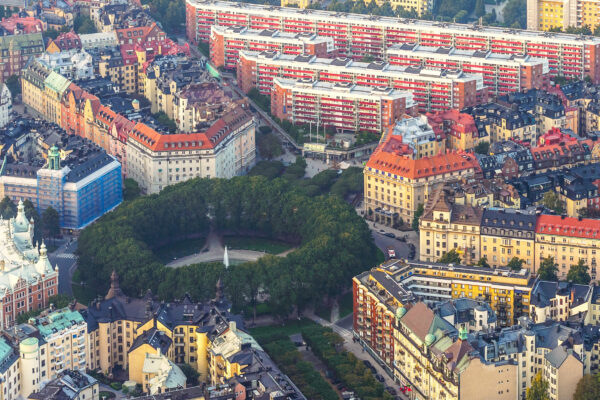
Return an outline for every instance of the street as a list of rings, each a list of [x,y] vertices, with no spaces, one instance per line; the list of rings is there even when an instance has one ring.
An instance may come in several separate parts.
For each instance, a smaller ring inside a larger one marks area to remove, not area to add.
[[[54,266],[58,265],[59,269],[59,293],[62,294],[72,295],[72,289],[71,284],[73,273],[75,272],[77,265],[77,259],[74,253],[77,248],[77,239],[72,239],[72,243],[68,241],[62,245],[55,251],[49,255],[49,259],[52,265]]]

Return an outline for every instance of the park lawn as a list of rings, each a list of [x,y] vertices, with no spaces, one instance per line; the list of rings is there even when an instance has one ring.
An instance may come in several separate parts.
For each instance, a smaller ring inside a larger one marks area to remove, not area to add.
[[[350,291],[342,295],[338,301],[339,309],[339,317],[342,318],[352,313],[353,311],[353,295],[352,291]]]
[[[316,323],[309,319],[303,318],[299,320],[290,320],[285,322],[285,325],[273,325],[257,327],[249,329],[249,333],[258,341],[260,342],[260,337],[270,336],[272,335],[281,334],[287,336],[294,334],[300,333],[303,327],[312,326],[316,325]]]
[[[172,261],[176,258],[184,257],[192,254],[199,253],[204,246],[206,239],[206,237],[199,238],[187,239],[175,242],[155,249],[154,253],[162,262],[166,264]]]
[[[290,249],[294,246],[285,242],[263,238],[240,236],[224,236],[224,243],[228,248],[233,249],[260,251],[272,254],[278,254]]]

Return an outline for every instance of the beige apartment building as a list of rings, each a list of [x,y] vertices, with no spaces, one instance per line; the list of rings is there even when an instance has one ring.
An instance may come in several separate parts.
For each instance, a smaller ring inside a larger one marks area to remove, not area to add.
[[[446,189],[442,188],[434,193],[427,204],[419,223],[420,235],[420,258],[424,261],[436,262],[447,252],[454,250],[460,254],[464,264],[474,264],[480,259],[480,229],[482,217],[482,209],[468,204],[464,205],[456,204],[452,195]]]
[[[471,155],[454,152],[427,157],[416,160],[399,152],[391,134],[385,141],[378,146],[368,161],[364,169],[364,205],[367,218],[389,226],[398,226],[401,222],[410,223],[419,205],[427,203],[429,196],[447,180],[475,176],[480,170],[476,159]]]

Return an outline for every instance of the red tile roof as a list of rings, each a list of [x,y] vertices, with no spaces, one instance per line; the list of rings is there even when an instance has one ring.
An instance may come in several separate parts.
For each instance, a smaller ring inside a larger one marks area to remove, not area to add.
[[[197,133],[161,134],[150,127],[142,123],[137,123],[129,135],[129,138],[156,152],[162,151],[210,149],[214,148],[228,136],[236,127],[240,126],[252,118],[247,112],[240,107],[238,107],[218,119],[206,132]]]
[[[471,154],[467,153],[451,152],[414,160],[407,156],[399,154],[387,143],[394,140],[392,136],[383,143],[378,146],[367,162],[366,167],[407,178],[414,179],[445,174],[468,169],[480,170],[480,167],[475,157]]]
[[[585,238],[600,239],[600,220],[592,219],[581,219],[570,217],[564,217],[557,215],[540,215],[537,220],[536,229],[536,234],[544,234],[561,236]]]

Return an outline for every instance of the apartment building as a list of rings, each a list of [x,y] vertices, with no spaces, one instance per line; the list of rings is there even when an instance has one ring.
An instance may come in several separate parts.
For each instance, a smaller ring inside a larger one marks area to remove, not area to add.
[[[241,51],[237,74],[238,85],[246,92],[255,87],[263,94],[269,95],[273,87],[273,79],[278,77],[297,79],[309,78],[326,82],[341,83],[352,83],[363,86],[390,87],[395,89],[411,91],[420,112],[445,110],[455,108],[460,109],[487,101],[487,90],[483,84],[482,75],[467,74],[461,71],[433,71],[421,68],[393,66],[381,61],[365,62],[358,62],[348,58],[325,59],[314,56],[300,56],[287,55],[269,51],[257,52]]]
[[[412,151],[413,158],[418,159],[424,157],[429,157],[446,152],[446,142],[444,132],[435,131],[429,123],[428,116],[420,115],[416,117],[410,117],[406,116],[395,123],[391,128],[390,134],[401,139],[401,141],[409,146]]]
[[[320,126],[324,128],[330,127],[339,131],[354,132],[366,131],[378,133],[388,130],[405,114],[415,114],[415,106],[412,93],[393,89],[388,87],[380,87],[360,86],[350,83],[336,83],[316,81],[306,78],[297,80],[280,78],[274,78],[271,96],[271,114],[282,120],[288,120],[295,124],[314,124],[316,128]]]
[[[569,78],[582,79],[587,75],[596,83],[600,81],[600,64],[595,56],[600,49],[600,39],[578,35],[520,30],[497,27],[486,27],[429,21],[341,13],[325,11],[275,7],[267,5],[243,4],[221,1],[186,0],[186,32],[188,39],[194,42],[209,42],[211,25],[233,26],[243,25],[253,29],[274,29],[289,32],[308,32],[333,38],[340,55],[358,59],[368,55],[382,59],[386,48],[399,44],[414,43],[426,46],[451,46],[465,50],[479,50],[518,55],[524,54],[547,59],[551,76],[561,75]]]
[[[0,243],[0,262],[3,266],[0,276],[2,307],[0,307],[0,328],[5,329],[12,327],[18,316],[29,311],[42,309],[49,306],[49,297],[58,294],[58,268],[53,268],[48,258],[46,246],[42,243],[38,250],[33,241],[34,223],[26,218],[23,202],[19,202],[17,208],[17,215],[13,218],[0,220],[0,235],[3,239]]]
[[[537,374],[541,373],[544,379],[550,383],[548,392],[552,400],[572,399],[576,386],[584,373],[590,372],[585,370],[583,360],[590,359],[596,351],[593,347],[598,340],[597,333],[590,334],[584,329],[573,328],[564,323],[553,321],[535,324],[530,319],[524,318],[519,320],[519,325],[503,329],[499,333],[489,334],[481,334],[471,338],[470,342],[486,362],[511,362],[517,366],[516,375],[512,375],[510,392],[524,398],[527,389]]]
[[[2,379],[0,382],[0,389],[2,392],[5,400],[16,400],[21,398],[20,360],[20,355],[18,351],[12,343],[4,337],[0,337],[0,378]]]
[[[452,273],[448,266],[430,265],[436,275],[421,276],[420,265],[409,265],[395,259],[353,278],[354,301],[354,335],[365,347],[395,378],[402,385],[409,385],[418,397],[441,399],[479,399],[483,395],[494,398],[507,399],[515,398],[508,395],[497,397],[496,393],[514,391],[516,368],[515,363],[497,362],[487,362],[474,352],[475,347],[468,342],[469,332],[489,332],[483,325],[487,323],[494,324],[495,318],[493,310],[488,306],[469,299],[459,299],[452,301],[443,301],[433,310],[427,304],[416,300],[416,296],[422,296],[426,302],[435,303],[440,296],[419,289],[425,285],[434,286],[434,280],[443,279],[441,274]],[[408,291],[406,277],[418,275],[424,281]],[[482,380],[488,384],[481,387]]]
[[[100,389],[99,382],[94,378],[81,371],[76,371],[66,370],[60,373],[59,377],[49,382],[38,392],[33,393],[28,396],[26,400],[62,400],[66,399],[71,400],[102,400],[100,397]]]
[[[592,219],[586,219],[553,215],[540,215],[537,220],[534,272],[538,269],[544,258],[553,257],[558,270],[557,274],[560,279],[565,279],[570,267],[578,263],[581,258],[589,268],[589,274],[594,282],[597,278],[597,266],[600,261],[597,249],[600,231],[600,221]]]
[[[237,107],[224,115],[210,126],[206,131],[197,133],[163,134],[142,123],[137,123],[130,133],[126,147],[128,176],[136,180],[144,193],[158,193],[166,186],[197,177],[229,178],[246,173],[255,164],[255,123],[251,115],[242,107]]]
[[[420,258],[425,261],[438,261],[443,255],[452,250],[458,253],[465,264],[475,264],[480,258],[480,230],[483,210],[478,207],[474,207],[469,204],[462,205],[456,204],[450,191],[443,187],[434,192],[429,198],[419,222],[420,240]]]
[[[543,31],[548,31],[554,28],[565,30],[570,27],[578,28],[587,27],[594,32],[598,23],[597,14],[598,16],[599,6],[596,2],[588,0],[569,0],[565,1],[549,0],[527,0],[527,29]]]
[[[523,261],[523,268],[532,269],[535,262],[535,232],[537,216],[532,213],[528,213],[523,210],[509,209],[484,209],[482,217],[480,230],[481,234],[480,242],[481,250],[481,257],[485,257],[490,266],[494,268],[506,266],[515,257]]]
[[[210,44],[210,61],[216,67],[223,67],[227,69],[236,69],[239,61],[239,50],[254,51],[274,51],[292,55],[312,55],[325,58],[332,57],[336,55],[333,38],[320,36],[310,33],[292,33],[266,29],[261,30],[250,29],[245,26],[216,26],[211,26]]]
[[[0,86],[0,128],[2,128],[9,123],[12,111],[12,97],[11,93],[5,83]]]
[[[543,323],[547,321],[573,321],[589,323],[596,325],[599,321],[593,319],[586,315],[592,311],[591,302],[594,297],[594,293],[598,289],[593,285],[587,285],[575,284],[563,281],[558,282],[538,281],[534,286],[531,297],[531,306],[530,315],[534,322],[539,323]]]
[[[92,56],[84,50],[78,49],[74,49],[70,50],[63,50],[58,52],[50,53],[46,52],[39,57],[37,60],[49,69],[54,71],[69,80],[86,80],[94,77],[93,63]]]
[[[459,69],[467,73],[482,74],[484,83],[488,90],[490,96],[497,96],[528,89],[541,89],[547,86],[549,82],[549,68],[547,59],[539,58],[534,58],[528,55],[521,55],[501,53],[495,53],[488,50],[464,50],[453,47],[439,46],[433,47],[410,43],[395,45],[388,48],[385,53],[385,60],[392,65],[422,67],[437,70],[445,69],[450,70]]]
[[[416,160],[399,151],[392,134],[385,141],[378,146],[369,159],[363,171],[365,178],[364,182],[365,214],[368,218],[388,226],[394,226],[403,222],[411,221],[419,204],[425,204],[434,190],[448,180],[455,178],[475,176],[479,171],[478,163],[472,155],[456,153],[441,154]]]
[[[445,136],[446,140],[446,147],[451,150],[458,151],[471,151],[482,141],[489,141],[489,137],[485,131],[478,129],[472,116],[467,113],[461,112],[456,109],[431,113],[427,113],[427,119],[438,136]]]
[[[537,139],[538,130],[535,116],[530,112],[511,106],[495,103],[486,103],[462,111],[473,117],[477,126],[478,130],[485,132],[489,139],[489,143],[503,142],[514,139],[521,142],[535,144]],[[540,131],[539,134],[546,133]]]
[[[25,66],[30,57],[36,57],[42,54],[45,48],[41,32],[36,33],[20,34],[16,35],[0,36],[0,83],[5,82],[10,76],[15,75],[19,76],[22,68]]]

